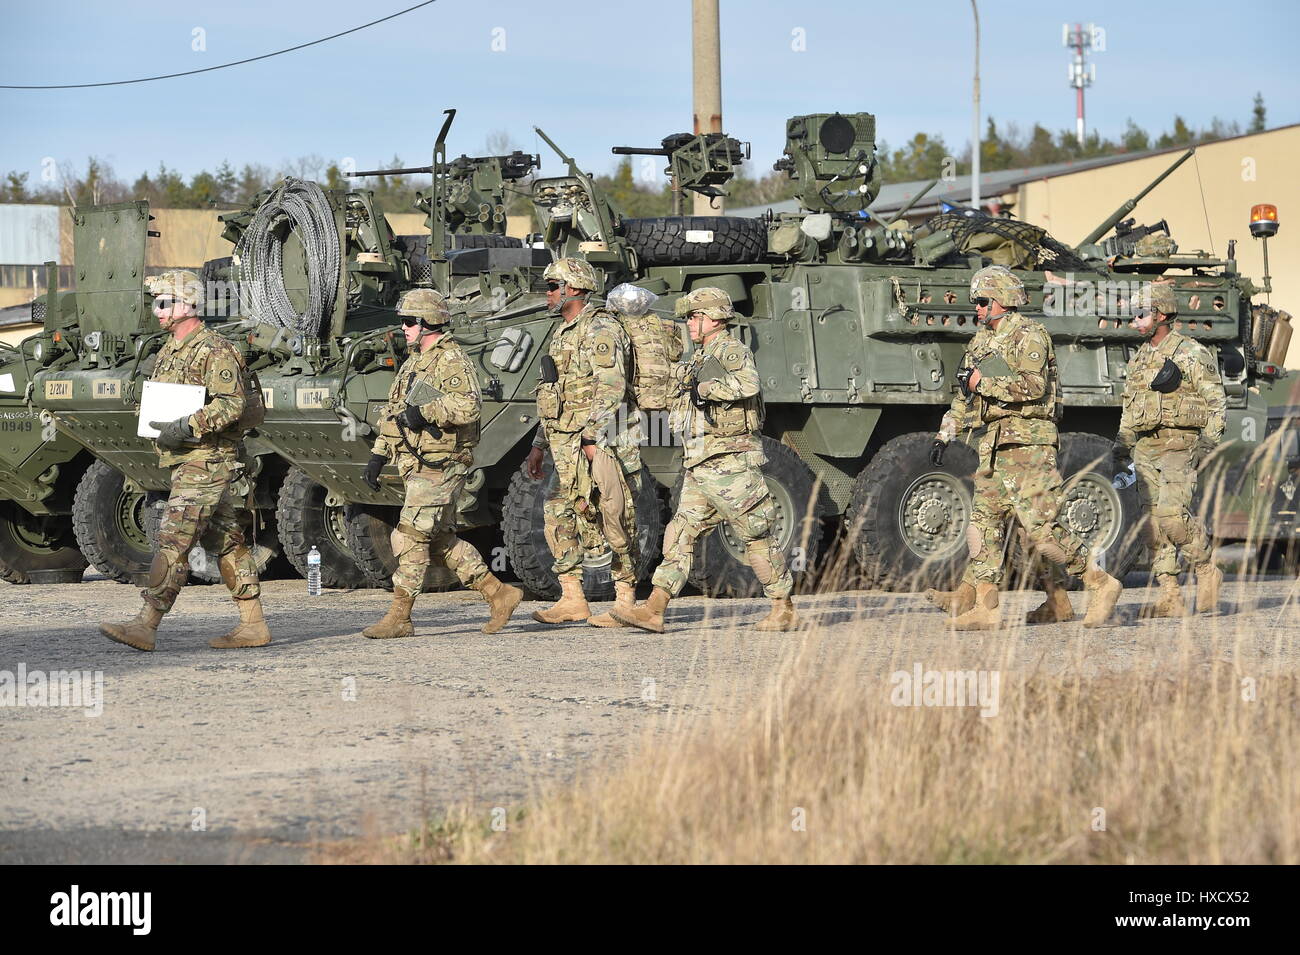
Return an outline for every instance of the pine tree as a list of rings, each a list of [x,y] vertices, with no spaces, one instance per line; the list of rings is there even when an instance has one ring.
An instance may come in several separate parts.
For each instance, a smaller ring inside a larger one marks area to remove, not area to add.
[[[1260,133],[1265,131],[1266,127],[1266,110],[1262,93],[1257,92],[1253,102],[1252,119],[1248,131],[1250,133]]]

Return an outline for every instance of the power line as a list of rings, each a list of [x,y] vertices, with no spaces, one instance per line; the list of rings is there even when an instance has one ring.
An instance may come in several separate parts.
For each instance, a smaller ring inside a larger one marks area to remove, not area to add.
[[[320,44],[370,27],[385,22],[436,2],[436,0],[425,1],[371,22],[329,36],[281,50],[206,68],[170,74],[126,80],[91,83],[51,85],[14,85],[0,84],[0,89],[29,90],[71,89],[127,85],[188,76],[222,69],[270,58]]]

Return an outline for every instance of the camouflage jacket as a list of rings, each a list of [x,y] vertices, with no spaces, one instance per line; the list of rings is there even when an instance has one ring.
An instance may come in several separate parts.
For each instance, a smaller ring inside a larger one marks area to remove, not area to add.
[[[740,452],[762,452],[760,433],[764,415],[759,376],[753,354],[728,328],[693,352],[687,361],[675,366],[675,394],[672,400],[671,428],[683,437],[684,466],[690,468],[718,454]],[[691,383],[700,381],[704,408],[696,407],[690,393]]]
[[[1159,428],[1180,428],[1201,431],[1205,444],[1217,445],[1222,438],[1226,423],[1226,396],[1214,355],[1200,343],[1171,329],[1158,346],[1153,347],[1149,341],[1144,342],[1127,365],[1122,412],[1117,442],[1123,447],[1132,448],[1141,435]],[[1182,373],[1182,381],[1176,391],[1163,395],[1150,388],[1150,383],[1167,359],[1172,360]]]
[[[206,404],[188,419],[196,441],[175,451],[158,448],[162,467],[171,467],[192,460],[212,460],[214,455],[234,459],[242,449],[243,434],[237,425],[245,407],[244,378],[247,374],[241,356],[232,344],[203,325],[180,341],[170,335],[158,354],[151,381],[197,385],[206,388]]]
[[[938,432],[943,440],[949,440],[965,431],[977,432],[972,436],[982,443],[990,440],[993,446],[1024,445],[1056,445],[1058,438],[1056,423],[1060,415],[1059,381],[1052,342],[1044,326],[1015,312],[1004,313],[996,330],[986,327],[979,329],[968,344],[960,365],[960,369],[979,368],[981,376],[975,394],[968,398],[957,392]]]
[[[436,342],[408,356],[395,377],[379,422],[379,433],[371,452],[397,461],[400,466],[419,466],[421,457],[432,466],[450,461],[470,464],[480,436],[481,393],[474,367],[451,334],[443,334]],[[422,393],[416,399],[426,398],[419,406],[421,414],[441,432],[441,436],[429,428],[416,432],[403,428],[396,418],[407,407],[407,395],[417,386]]]
[[[630,346],[627,334],[617,316],[602,306],[590,303],[571,322],[557,327],[550,340],[549,353],[557,366],[558,382],[538,384],[537,406],[542,425],[534,439],[534,447],[548,447],[551,433],[577,435],[608,447],[615,441],[619,412],[635,414],[629,372]]]

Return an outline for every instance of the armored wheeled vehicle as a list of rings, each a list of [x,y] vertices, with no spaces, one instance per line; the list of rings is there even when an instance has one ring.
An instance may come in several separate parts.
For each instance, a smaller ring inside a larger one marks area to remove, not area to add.
[[[1055,342],[1063,402],[1060,466],[1069,483],[1062,519],[1120,573],[1142,559],[1134,488],[1115,485],[1109,454],[1128,359],[1141,340],[1127,322],[1142,286],[1156,278],[1173,284],[1180,303],[1179,326],[1218,355],[1230,403],[1228,435],[1203,484],[1218,538],[1245,541],[1267,524],[1251,482],[1268,422],[1256,386],[1278,372],[1253,334],[1251,297],[1261,290],[1238,272],[1233,254],[1180,253],[1174,241],[1142,242],[1158,229],[1121,222],[1150,186],[1073,247],[1028,224],[959,209],[914,227],[870,212],[882,180],[870,113],[801,115],[788,120],[783,168],[799,188],[801,212],[756,218],[630,218],[539,130],[567,167],[563,175],[533,178],[529,190],[539,235],[526,246],[505,238],[502,196],[534,166],[515,157],[445,160],[445,124],[434,151],[428,237],[393,237],[372,194],[287,182],[249,209],[225,218],[235,254],[211,267],[238,287],[239,307],[225,327],[261,378],[268,414],[257,436],[275,473],[280,536],[291,557],[315,543],[324,551],[327,583],[384,582],[394,563],[387,541],[402,498],[396,473],[385,472],[378,493],[361,481],[378,417],[405,349],[392,307],[403,288],[430,283],[453,302],[453,332],[479,370],[484,397],[483,436],[459,511],[462,527],[480,529],[495,570],[512,572],[539,597],[558,592],[540,519],[548,481],[531,481],[520,468],[538,421],[533,400],[539,364],[558,320],[545,307],[541,271],[554,256],[581,255],[604,273],[606,290],[631,282],[659,296],[653,308],[671,316],[675,299],[703,285],[725,288],[741,316],[739,332],[755,354],[764,389],[766,476],[777,500],[781,543],[801,573],[857,567],[843,582],[907,589],[949,582],[964,564],[974,456],[953,451],[937,469],[927,456],[941,414],[953,399],[953,371],[975,327],[968,291],[971,272],[993,261],[1010,266],[1024,282],[1029,301],[1022,311],[1044,322]],[[680,473],[680,447],[658,411],[644,415],[644,471],[636,485],[644,574],[651,570]],[[719,195],[745,151],[729,136],[681,134],[654,152],[668,157],[677,190]],[[741,547],[725,526],[700,541],[692,580],[708,594],[746,593],[755,586]],[[585,568],[592,596],[608,585],[607,550],[592,539]],[[117,453],[99,434],[73,422],[82,435]]]

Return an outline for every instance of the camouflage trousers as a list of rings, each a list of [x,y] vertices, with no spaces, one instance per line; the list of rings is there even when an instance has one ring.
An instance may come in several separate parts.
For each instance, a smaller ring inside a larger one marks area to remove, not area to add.
[[[420,466],[408,455],[400,455],[399,470],[403,475],[405,487],[404,503],[390,541],[399,565],[393,575],[395,594],[412,597],[422,592],[428,567],[433,563],[448,567],[466,587],[475,587],[489,572],[478,550],[455,535],[457,501],[468,474],[468,465],[450,460],[444,468],[434,469]]]
[[[1000,584],[1004,576],[1003,567],[1008,523],[1013,518],[1018,521],[1031,552],[1048,565],[1039,573],[1050,573],[1059,580],[1062,571],[1078,577],[1088,568],[1090,554],[1088,546],[1061,525],[1056,518],[1063,500],[1063,481],[1057,469],[1056,449],[1049,445],[1013,445],[999,448],[993,453],[991,469],[978,469],[975,478],[973,514],[966,534],[970,559],[963,578],[966,582]]]
[[[1197,478],[1195,443],[1199,433],[1190,429],[1162,429],[1138,439],[1132,453],[1136,473],[1139,504],[1146,521],[1147,540],[1152,552],[1152,572],[1156,575],[1178,575],[1180,551],[1194,567],[1211,559],[1212,549],[1204,523],[1191,509]]]
[[[793,578],[775,536],[776,507],[761,470],[766,459],[762,452],[739,452],[715,455],[684,471],[682,487],[677,510],[665,532],[662,562],[654,573],[653,584],[677,596],[688,580],[698,539],[725,521],[745,546],[747,560],[768,598],[789,598],[793,589]]]
[[[261,596],[257,567],[246,542],[246,528],[251,527],[251,513],[247,506],[249,487],[241,466],[234,458],[211,461],[184,461],[172,470],[170,493],[162,516],[157,544],[143,596],[147,603],[165,613],[171,609],[180,590],[187,581],[190,569],[190,553],[196,544],[202,544],[204,559],[215,557],[222,578],[235,600],[250,599]]]
[[[554,559],[552,570],[560,577],[580,576],[585,549],[597,549],[606,542],[612,554],[611,573],[613,580],[635,585],[639,551],[634,504],[628,478],[619,457],[599,446],[593,461],[588,461],[580,446],[580,434],[550,434],[550,447],[557,477],[556,489],[543,508],[545,537]]]

